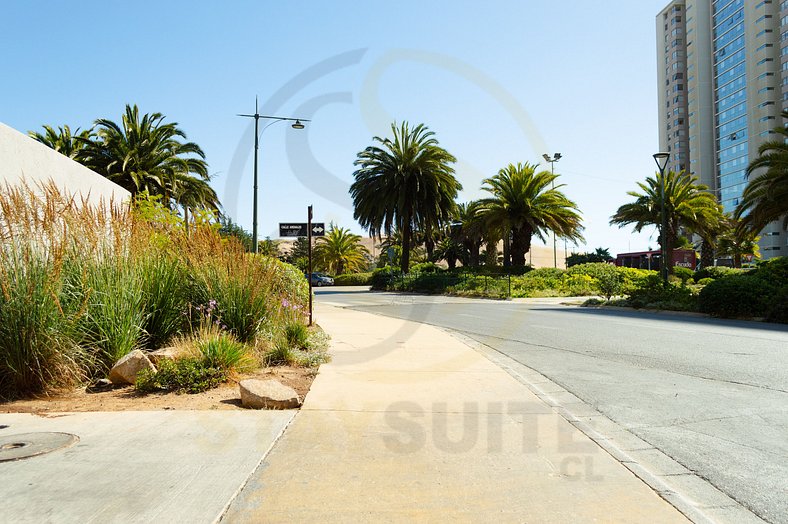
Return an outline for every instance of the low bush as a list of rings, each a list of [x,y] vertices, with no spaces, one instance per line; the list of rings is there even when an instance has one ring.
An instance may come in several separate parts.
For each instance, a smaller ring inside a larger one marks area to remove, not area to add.
[[[149,393],[170,391],[192,393],[199,393],[217,387],[228,379],[228,370],[211,366],[205,359],[197,358],[185,358],[173,361],[166,359],[160,361],[158,370],[154,372],[150,370],[144,370],[139,373],[135,386],[138,391],[145,393]]]
[[[688,281],[694,277],[694,273],[691,269],[683,267],[677,266],[672,267],[672,274],[679,279],[683,284],[687,284]]]
[[[409,273],[435,273],[443,270],[442,268],[433,262],[422,262],[411,266]]]
[[[708,277],[704,278],[702,278],[696,281],[698,285],[705,286],[715,281],[715,279]]]
[[[250,356],[246,345],[239,343],[230,333],[219,331],[215,331],[202,337],[195,342],[195,347],[201,355],[203,363],[208,367],[217,368],[230,372],[233,371],[241,372],[250,370],[255,367],[254,359]]]
[[[397,279],[401,278],[401,273],[399,270],[387,265],[382,267],[375,269],[372,274],[370,281],[371,288],[374,290],[387,290]]]
[[[335,286],[364,286],[371,285],[372,273],[357,273],[338,275],[334,277],[334,282]]]
[[[716,316],[731,318],[742,317],[765,316],[770,297],[774,294],[775,289],[766,282],[748,275],[733,275],[712,281],[699,292],[699,311]]]
[[[724,266],[708,266],[695,272],[694,278],[696,282],[702,279],[707,278],[718,279],[733,274],[742,272],[739,270]]]
[[[307,347],[309,334],[307,327],[303,324],[294,322],[287,325],[284,332],[285,340],[287,347],[301,349]]]
[[[658,275],[650,275],[642,286],[632,292],[627,299],[627,305],[636,308],[659,309],[678,311],[697,311],[698,305],[697,295],[688,287],[671,283],[665,286]]]

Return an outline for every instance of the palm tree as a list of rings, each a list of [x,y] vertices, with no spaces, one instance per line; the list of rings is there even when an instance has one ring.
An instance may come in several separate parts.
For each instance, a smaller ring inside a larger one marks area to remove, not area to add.
[[[354,164],[358,169],[354,172],[355,182],[351,185],[350,192],[354,202],[354,218],[373,235],[382,236],[381,231],[390,236],[394,228],[402,232],[402,254],[400,262],[402,272],[408,272],[414,229],[419,229],[427,236],[443,222],[449,219],[456,205],[455,198],[462,187],[455,177],[452,163],[456,162],[456,158],[441,147],[431,131],[422,123],[411,129],[406,121],[399,126],[391,124],[393,138],[373,137],[376,144],[359,153]]]
[[[69,126],[58,127],[57,132],[52,126],[44,125],[44,133],[30,131],[28,135],[32,138],[44,144],[58,152],[68,157],[73,159],[79,150],[83,147],[86,140],[90,139],[92,133],[88,130],[81,131],[78,127],[72,132]]]
[[[207,181],[202,179],[183,174],[179,174],[175,178],[173,186],[173,198],[183,209],[185,225],[188,230],[189,224],[189,214],[195,210],[204,210],[208,211],[218,218],[220,211],[220,205],[218,196],[213,188],[209,185]]]
[[[683,171],[677,173],[669,170],[665,175],[665,209],[667,217],[667,231],[664,248],[667,253],[671,253],[678,243],[681,228],[706,238],[711,236],[711,232],[716,230],[722,217],[722,208],[706,185],[698,183],[698,178]],[[647,177],[646,182],[637,182],[642,192],[632,191],[626,193],[635,198],[634,202],[622,205],[611,218],[610,223],[621,226],[634,224],[634,232],[640,232],[645,227],[655,225],[660,231],[661,240],[661,200],[662,174],[656,173],[655,177]],[[672,256],[666,261],[669,271],[672,264]]]
[[[432,258],[433,261],[446,260],[449,269],[454,269],[459,260],[463,265],[467,265],[469,260],[469,253],[464,244],[449,236],[440,241],[437,245]]]
[[[178,205],[178,185],[183,183],[184,177],[193,177],[206,182],[210,179],[204,153],[196,143],[180,141],[186,138],[185,133],[177,127],[177,123],[163,123],[165,117],[160,113],[145,114],[141,118],[137,106],[127,106],[120,125],[108,119],[95,120],[95,139],[78,139],[84,146],[76,152],[75,159],[130,191],[133,195],[145,191],[153,195],[162,195],[166,206]]]
[[[717,241],[717,250],[719,255],[732,257],[733,261],[734,267],[741,268],[743,255],[751,255],[755,258],[760,258],[758,230],[753,230],[742,225],[741,221],[728,216],[724,222],[726,229],[724,233],[720,235]]]
[[[493,196],[480,201],[481,213],[488,227],[504,231],[504,262],[506,266],[510,256],[512,266],[525,266],[525,254],[530,250],[533,234],[545,242],[547,231],[553,231],[559,236],[575,241],[583,240],[581,219],[577,205],[566,197],[559,189],[562,185],[550,188],[557,176],[548,171],[536,172],[536,164],[510,164],[493,177],[484,180],[482,188]]]
[[[755,232],[759,232],[770,222],[783,219],[783,226],[788,225],[788,142],[788,129],[782,126],[778,126],[772,131],[779,137],[775,140],[770,140],[761,144],[758,151],[759,156],[751,162],[746,171],[750,181],[743,193],[741,201],[735,211],[734,217],[741,221],[742,227],[746,227]],[[784,120],[788,120],[788,111],[784,110],[781,115]],[[752,175],[759,170],[763,171],[752,179]]]
[[[478,201],[469,201],[471,202],[458,204],[455,219],[459,224],[457,230],[453,229],[454,235],[464,246],[468,254],[468,264],[471,266],[478,266],[480,262],[480,253],[481,245],[489,234],[480,213],[481,207]]]
[[[324,237],[317,237],[314,255],[316,265],[328,272],[337,275],[349,272],[358,272],[365,268],[368,262],[366,258],[369,254],[367,248],[361,244],[361,236],[352,233],[346,228],[339,228],[332,224]]]

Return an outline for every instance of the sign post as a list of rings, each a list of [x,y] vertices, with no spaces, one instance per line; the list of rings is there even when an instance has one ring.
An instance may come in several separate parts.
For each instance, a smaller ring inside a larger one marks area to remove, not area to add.
[[[308,271],[309,293],[309,326],[312,326],[313,320],[312,277],[312,273],[313,269],[312,264],[312,225],[313,209],[312,205],[308,205],[308,212],[307,233],[308,241]]]

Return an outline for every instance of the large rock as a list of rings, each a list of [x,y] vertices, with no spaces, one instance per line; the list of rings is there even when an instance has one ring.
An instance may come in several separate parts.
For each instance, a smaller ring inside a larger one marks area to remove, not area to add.
[[[296,391],[292,388],[272,379],[268,380],[247,379],[239,382],[242,406],[254,409],[292,409],[301,406],[301,400]]]
[[[147,353],[148,358],[150,359],[154,366],[158,366],[161,360],[169,360],[173,361],[176,360],[182,356],[184,352],[180,349],[176,347],[166,347]]]
[[[155,373],[156,369],[144,352],[140,350],[134,350],[119,360],[113,367],[110,372],[109,377],[110,381],[114,384],[135,384],[138,373],[144,369],[150,369]]]

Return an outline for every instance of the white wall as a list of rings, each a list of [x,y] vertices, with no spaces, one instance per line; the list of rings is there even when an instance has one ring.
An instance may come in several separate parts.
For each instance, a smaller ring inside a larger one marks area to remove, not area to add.
[[[31,189],[37,189],[52,181],[63,193],[77,198],[91,204],[107,203],[119,204],[128,202],[130,198],[129,192],[102,176],[20,132],[0,123],[0,186],[18,186],[25,182]]]

